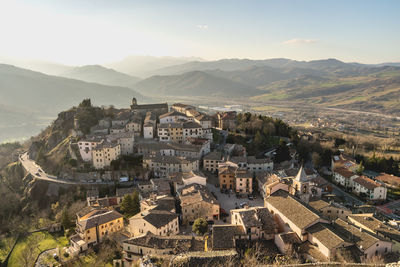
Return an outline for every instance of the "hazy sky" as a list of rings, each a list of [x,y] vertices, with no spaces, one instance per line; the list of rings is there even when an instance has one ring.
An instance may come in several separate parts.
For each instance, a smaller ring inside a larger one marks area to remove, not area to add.
[[[0,0],[0,56],[35,58],[69,64],[85,64],[102,63],[120,59],[130,54],[164,56],[194,56],[206,59],[235,58],[255,58],[259,59],[281,57],[302,60],[329,58],[366,63],[400,61],[400,1],[370,0],[320,0],[316,1],[296,0],[244,0],[240,1],[230,0],[221,1],[215,0],[160,0],[156,1],[110,0]]]

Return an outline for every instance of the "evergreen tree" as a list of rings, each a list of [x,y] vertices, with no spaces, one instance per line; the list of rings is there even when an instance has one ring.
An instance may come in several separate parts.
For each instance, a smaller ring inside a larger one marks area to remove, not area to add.
[[[72,222],[71,224],[72,219],[71,218],[66,207],[62,210],[61,219],[61,225],[62,225],[64,229],[70,229],[68,228],[72,227]]]
[[[192,231],[198,235],[204,235],[208,230],[208,225],[207,221],[203,218],[199,218],[195,220],[192,227]]]
[[[140,212],[139,194],[138,191],[134,191],[133,193],[125,196],[122,201],[121,206],[121,211],[124,213],[125,217],[131,217],[135,215]]]

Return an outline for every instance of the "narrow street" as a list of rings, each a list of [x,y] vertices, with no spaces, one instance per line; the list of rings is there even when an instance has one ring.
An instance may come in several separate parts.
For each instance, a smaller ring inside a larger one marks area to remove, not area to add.
[[[333,190],[333,193],[338,196],[343,197],[346,201],[348,203],[352,205],[364,205],[365,203],[357,198],[346,192],[341,188],[328,180],[329,179],[324,179],[332,186]]]

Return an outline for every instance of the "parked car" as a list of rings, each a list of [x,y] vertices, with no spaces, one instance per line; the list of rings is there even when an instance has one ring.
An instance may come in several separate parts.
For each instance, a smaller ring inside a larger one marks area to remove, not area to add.
[[[254,199],[253,195],[250,195],[249,193],[248,198],[250,200],[254,200]]]
[[[213,225],[214,223],[214,221],[213,220],[209,220],[206,222],[210,225]]]
[[[242,202],[241,204],[240,202],[240,207],[243,208],[249,204],[246,202]]]

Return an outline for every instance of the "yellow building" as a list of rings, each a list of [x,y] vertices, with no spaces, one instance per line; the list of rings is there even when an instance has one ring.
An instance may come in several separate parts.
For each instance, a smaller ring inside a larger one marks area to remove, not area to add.
[[[117,143],[112,143],[106,141],[95,147],[92,151],[92,159],[93,165],[95,169],[102,169],[109,166],[113,160],[116,160],[121,154],[121,145]]]
[[[236,167],[231,166],[227,165],[223,165],[225,166],[220,166],[218,170],[219,176],[219,181],[221,190],[222,189],[230,189],[234,190],[235,188],[235,177]]]
[[[71,237],[71,241],[72,247],[77,253],[82,252],[86,250],[90,246],[102,242],[107,235],[120,231],[124,228],[123,217],[121,214],[113,210],[103,209],[89,209],[89,212],[82,212],[77,214],[76,226],[76,230],[77,234]]]
[[[252,194],[252,189],[253,187],[252,183],[253,179],[252,174],[247,170],[237,170],[235,174],[236,184],[236,193],[243,194]]]
[[[198,218],[203,218],[207,220],[219,220],[220,210],[220,206],[218,202],[214,196],[208,191],[207,187],[197,184],[194,184],[183,187],[180,192],[180,197],[182,212],[182,223],[185,224],[192,222]]]
[[[158,127],[158,132],[159,140],[162,141],[169,141],[173,142],[180,143],[183,141],[183,123],[166,123],[164,124],[159,124]]]

